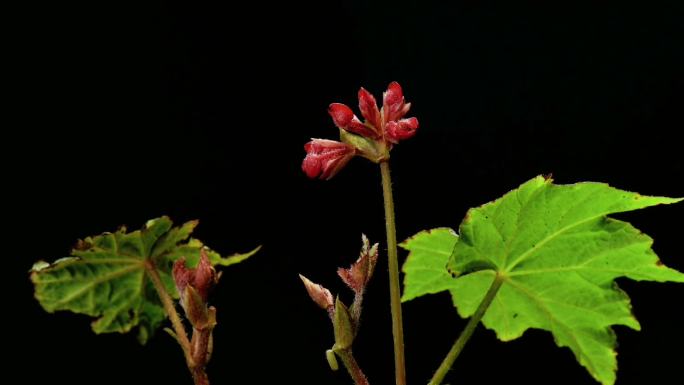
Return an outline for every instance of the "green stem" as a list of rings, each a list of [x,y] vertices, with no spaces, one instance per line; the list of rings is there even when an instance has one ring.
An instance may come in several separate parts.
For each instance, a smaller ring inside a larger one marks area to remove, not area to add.
[[[396,230],[391,178],[388,160],[384,160],[380,164],[382,180],[386,227],[388,254],[390,297],[395,364],[395,373],[396,385],[406,385],[402,312],[401,307],[400,290],[399,271],[397,251]]]
[[[369,385],[369,382],[356,361],[352,353],[351,349],[337,350],[336,353],[339,356],[353,380],[356,385]]]
[[[475,312],[443,361],[433,376],[428,385],[439,385],[442,381],[470,338],[479,323],[495,297],[504,281],[504,277],[498,273],[495,278],[480,304]]]

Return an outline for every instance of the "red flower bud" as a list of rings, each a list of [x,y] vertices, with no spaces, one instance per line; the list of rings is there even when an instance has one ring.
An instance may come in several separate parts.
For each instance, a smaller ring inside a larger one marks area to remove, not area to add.
[[[376,130],[380,128],[382,124],[379,111],[376,100],[373,95],[362,87],[361,87],[358,93],[359,104],[359,108],[363,117],[366,119],[368,123],[376,128]]]
[[[369,127],[363,123],[354,115],[352,109],[345,105],[338,103],[332,103],[329,107],[328,111],[332,118],[336,126],[352,133],[367,137],[376,138],[380,135],[373,127]]]
[[[340,171],[355,154],[356,150],[353,146],[343,143],[335,141],[322,139],[313,139],[304,146],[307,154],[302,164],[303,171],[311,178],[330,179]]]
[[[344,128],[348,126],[351,122],[354,117],[354,114],[351,108],[343,104],[339,103],[333,103],[329,105],[328,111],[334,122],[336,126],[340,128]]]
[[[388,122],[386,126],[386,130],[385,134],[387,139],[391,142],[395,144],[402,140],[407,139],[415,135],[417,129],[419,125],[418,120],[414,117],[406,119],[402,119],[398,121],[392,121]]]
[[[402,88],[396,81],[390,83],[386,91],[383,95],[383,110],[386,123],[400,119],[407,113],[410,108],[410,103],[405,103]]]
[[[172,271],[173,276],[180,298],[180,303],[183,308],[188,319],[195,329],[203,329],[210,326],[209,308],[207,306],[207,301],[209,292],[217,282],[217,275],[204,249],[200,249],[200,259],[196,268],[187,268],[185,262],[185,258],[182,257],[175,261]]]

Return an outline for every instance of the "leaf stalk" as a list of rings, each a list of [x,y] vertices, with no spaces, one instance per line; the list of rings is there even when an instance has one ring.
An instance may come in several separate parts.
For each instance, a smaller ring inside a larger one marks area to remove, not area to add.
[[[428,385],[440,385],[451,367],[462,351],[466,343],[468,342],[476,328],[497,294],[504,281],[504,275],[497,273],[490,287],[473,315],[468,322],[466,326],[459,336],[433,376]]]

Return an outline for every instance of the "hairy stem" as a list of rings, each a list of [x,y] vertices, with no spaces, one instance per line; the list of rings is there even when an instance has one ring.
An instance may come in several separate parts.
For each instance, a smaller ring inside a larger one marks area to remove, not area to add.
[[[191,370],[192,372],[194,383],[196,385],[210,385],[208,377],[204,368],[200,368],[198,367]]]
[[[380,162],[384,203],[387,241],[389,273],[390,297],[395,364],[395,373],[396,385],[406,385],[402,311],[401,306],[399,272],[397,249],[395,217],[390,170],[388,160]]]
[[[361,369],[353,356],[351,349],[337,350],[336,353],[339,356],[353,380],[356,385],[370,385],[365,375]]]
[[[196,367],[192,354],[193,349],[184,327],[170,295],[163,284],[156,268],[152,261],[148,260],[145,263],[145,269],[153,284],[161,301],[166,314],[170,320],[175,333],[175,337],[182,349],[185,357],[186,363],[193,377],[195,385],[209,385],[209,380],[203,367]]]
[[[447,355],[439,367],[434,374],[428,385],[439,385],[442,381],[468,341],[498,292],[504,280],[503,275],[497,274],[495,278],[480,304],[462,332],[455,342]]]

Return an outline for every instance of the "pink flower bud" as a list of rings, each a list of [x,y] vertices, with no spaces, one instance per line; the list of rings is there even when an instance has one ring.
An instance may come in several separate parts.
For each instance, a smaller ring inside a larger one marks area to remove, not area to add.
[[[393,143],[397,143],[402,140],[407,139],[415,135],[417,129],[419,125],[418,120],[414,117],[406,119],[402,119],[398,121],[391,121],[387,123],[385,135],[388,140]]]
[[[380,113],[377,105],[376,100],[373,95],[362,87],[361,87],[358,93],[359,104],[359,108],[363,117],[367,120],[367,122],[373,126],[377,129],[381,128],[382,123],[380,117]]]
[[[374,127],[370,127],[361,122],[353,113],[353,111],[346,105],[338,103],[332,103],[329,107],[328,111],[332,118],[336,126],[352,133],[366,137],[377,138],[379,135]]]
[[[407,113],[410,108],[410,103],[405,103],[402,88],[396,81],[390,83],[383,95],[383,110],[386,123],[400,119]]]
[[[365,235],[362,235],[362,240],[363,246],[359,257],[356,262],[351,265],[348,269],[338,268],[338,274],[343,281],[353,290],[358,294],[363,293],[367,284],[372,276],[378,257],[378,244],[376,243],[371,247],[368,240]]]
[[[338,173],[348,162],[354,156],[356,151],[353,146],[340,142],[322,139],[313,139],[304,146],[307,154],[303,161],[302,166],[303,171],[311,178],[317,178],[328,180]]]
[[[326,310],[331,314],[335,306],[334,303],[333,297],[330,291],[321,285],[315,283],[300,274],[299,276],[303,283],[309,295],[314,302],[320,307]]]

